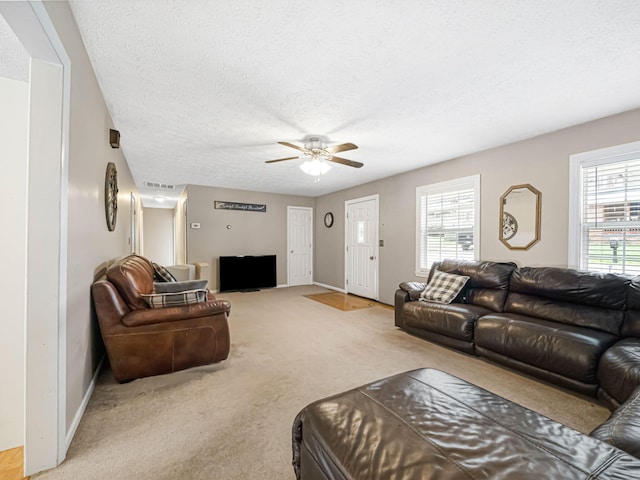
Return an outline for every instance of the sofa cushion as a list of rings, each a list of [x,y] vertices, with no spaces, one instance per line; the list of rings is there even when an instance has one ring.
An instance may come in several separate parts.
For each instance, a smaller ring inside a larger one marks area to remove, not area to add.
[[[505,312],[516,313],[573,325],[596,329],[619,335],[624,317],[624,309],[626,304],[627,288],[631,279],[620,275],[578,271],[569,269],[550,267],[523,267],[514,271],[509,286],[510,291],[504,308]]]
[[[508,291],[511,274],[517,266],[513,263],[503,263],[487,261],[468,261],[447,259],[433,264],[432,271],[436,270],[461,275],[468,276],[469,280],[462,292],[461,302],[485,307],[496,312],[502,311]]]
[[[194,290],[175,293],[167,293],[142,295],[142,297],[151,308],[161,308],[188,305],[198,303],[203,303],[207,301],[207,290],[201,289],[203,290]]]
[[[154,270],[151,262],[145,258],[137,255],[130,255],[112,264],[106,271],[106,277],[116,288],[131,310],[148,308],[147,304],[141,296],[144,294],[151,294],[153,291]]]
[[[595,385],[598,362],[603,352],[616,341],[617,337],[609,333],[521,315],[502,313],[496,313],[481,317],[476,322],[474,338],[477,347],[482,347],[504,356],[535,366],[587,384]]]
[[[470,277],[441,272],[437,270],[433,272],[429,282],[421,293],[420,298],[421,301],[447,304],[451,303],[462,290],[464,286]]]
[[[640,386],[640,339],[636,338],[627,338],[619,341],[604,353],[600,361],[598,368],[598,381],[600,389],[604,391],[608,396],[613,398],[617,404],[622,404],[629,398],[634,390]],[[602,393],[598,395],[602,398]],[[608,401],[610,404],[615,402]]]
[[[186,280],[188,281],[165,282],[154,282],[154,293],[175,293],[187,291],[192,290],[197,290],[206,289],[209,280]]]
[[[417,302],[406,302],[402,307],[402,313],[405,325],[412,328],[434,332],[448,337],[473,342],[475,321],[481,316],[492,312],[481,306],[465,304],[444,304]]]
[[[626,402],[613,413],[607,421],[592,431],[590,435],[629,453],[634,456],[640,458],[640,388],[637,388]]]

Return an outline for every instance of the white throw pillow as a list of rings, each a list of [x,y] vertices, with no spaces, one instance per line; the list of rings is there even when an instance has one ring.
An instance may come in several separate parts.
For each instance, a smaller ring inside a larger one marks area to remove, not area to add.
[[[420,301],[448,304],[453,301],[463,288],[470,277],[458,275],[442,272],[438,270],[434,270],[431,278],[425,289],[420,293]]]

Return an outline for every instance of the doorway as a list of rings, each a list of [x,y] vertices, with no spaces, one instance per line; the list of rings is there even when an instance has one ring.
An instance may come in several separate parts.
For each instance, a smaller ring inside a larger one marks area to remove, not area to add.
[[[0,2],[0,13],[30,57],[28,132],[28,160],[26,214],[26,304],[24,340],[24,470],[27,475],[56,466],[64,459],[70,442],[66,428],[70,423],[69,432],[74,431],[75,418],[68,422],[66,408],[67,367],[66,322],[67,315],[68,189],[70,95],[70,60],[42,2]],[[56,295],[35,295],[35,292],[56,292]],[[42,242],[42,232],[47,232],[47,242]]]
[[[312,226],[313,214],[313,209],[309,207],[296,207],[288,206],[287,209],[288,242],[287,240],[288,274],[288,285],[291,286],[311,284],[313,279],[313,230]]]
[[[378,263],[379,213],[379,195],[376,195],[345,201],[345,288],[346,292],[367,298],[378,300]]]

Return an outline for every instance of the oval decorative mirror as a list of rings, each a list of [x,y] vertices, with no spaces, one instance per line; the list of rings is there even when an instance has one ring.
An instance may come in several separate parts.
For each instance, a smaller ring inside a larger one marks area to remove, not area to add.
[[[500,198],[500,223],[499,240],[510,249],[517,250],[527,250],[540,240],[541,196],[540,192],[529,184],[511,186]]]

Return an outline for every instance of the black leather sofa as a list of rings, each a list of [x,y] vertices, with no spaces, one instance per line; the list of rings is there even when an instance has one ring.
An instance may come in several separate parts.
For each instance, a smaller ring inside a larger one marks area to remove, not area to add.
[[[425,369],[402,373],[310,404],[296,416],[293,426],[293,465],[297,480],[360,479],[447,480],[470,479],[640,479],[640,279],[555,268],[518,268],[512,263],[444,261],[433,266],[441,271],[469,277],[465,287],[449,305],[418,300],[426,285],[415,281],[401,284],[395,295],[395,324],[413,334],[471,354],[484,357],[578,392],[599,397],[614,413],[587,436],[480,388],[437,370]]]
[[[512,480],[624,480],[640,478],[640,460],[597,438],[585,435],[478,387],[438,370],[420,369],[396,375],[314,402],[303,409],[295,418],[292,431],[293,465],[297,480],[393,480]],[[602,438],[615,433],[610,425],[603,427]]]
[[[633,278],[612,274],[603,274],[551,267],[516,267],[514,263],[445,261],[433,265],[433,269],[470,277],[465,287],[451,304],[439,304],[420,301],[419,295],[426,285],[418,282],[403,282],[395,295],[395,324],[413,334],[502,364],[577,392],[597,397],[615,413],[592,434],[635,455],[640,455],[640,277]]]

